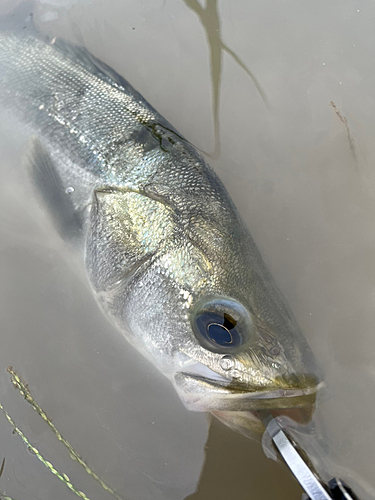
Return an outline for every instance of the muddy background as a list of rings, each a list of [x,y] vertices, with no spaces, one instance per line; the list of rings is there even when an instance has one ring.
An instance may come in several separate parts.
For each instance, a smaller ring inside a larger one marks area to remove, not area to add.
[[[123,76],[192,143],[211,156],[209,161],[224,182],[249,227],[267,263],[294,312],[325,373],[328,388],[316,412],[326,446],[325,454],[311,450],[319,458],[318,467],[346,478],[364,500],[374,497],[375,434],[374,430],[375,396],[375,156],[374,127],[375,95],[374,46],[375,4],[369,1],[215,0],[130,0],[82,1],[34,1],[34,20],[41,29],[53,36],[62,36],[82,44]],[[261,447],[215,422],[211,427],[205,415],[186,412],[169,383],[121,338],[99,311],[89,289],[79,258],[60,240],[34,196],[22,170],[22,159],[27,151],[28,139],[1,119],[0,276],[0,402],[24,436],[38,452],[28,450],[4,415],[0,413],[0,462],[5,458],[0,490],[13,498],[72,499],[76,497],[50,469],[66,473],[73,485],[93,500],[112,496],[70,456],[49,425],[13,387],[6,369],[10,364],[25,378],[36,401],[43,407],[52,423],[97,474],[124,499],[213,499],[242,498],[298,500],[302,491],[284,468],[265,457]],[[12,10],[16,1],[0,0],[0,14]],[[51,463],[51,468],[38,460],[39,454]]]

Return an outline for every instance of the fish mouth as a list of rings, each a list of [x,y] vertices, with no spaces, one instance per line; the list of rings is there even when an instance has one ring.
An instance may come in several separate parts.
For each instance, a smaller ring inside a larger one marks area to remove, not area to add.
[[[223,412],[232,411],[248,411],[255,412],[267,409],[278,410],[295,409],[314,406],[318,391],[325,385],[319,381],[315,375],[311,374],[293,375],[294,385],[290,383],[283,384],[279,382],[272,387],[251,387],[228,380],[213,372],[213,377],[209,376],[205,373],[177,372],[174,377],[174,385],[184,403],[190,410],[197,411]]]
[[[211,377],[210,371],[207,367],[202,367],[197,373],[185,372],[177,372],[174,377],[174,385],[181,399],[187,408],[193,411],[201,411],[210,412],[225,424],[234,430],[252,439],[259,441],[264,432],[264,426],[259,416],[259,411],[268,410],[274,417],[281,416],[288,417],[298,424],[305,425],[312,421],[315,410],[315,405],[317,394],[321,388],[325,386],[324,382],[320,382],[315,375],[305,374],[292,376],[296,386],[288,384],[284,387],[272,387],[266,388],[248,387],[244,384],[236,384],[213,372]]]

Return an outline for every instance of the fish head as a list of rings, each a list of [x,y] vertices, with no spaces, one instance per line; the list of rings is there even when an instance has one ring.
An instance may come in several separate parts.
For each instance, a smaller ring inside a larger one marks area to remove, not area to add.
[[[257,410],[276,409],[287,412],[295,410],[296,419],[312,414],[316,395],[321,382],[313,354],[289,308],[266,267],[250,235],[234,209],[229,223],[224,224],[206,215],[205,221],[196,216],[194,228],[187,233],[183,231],[168,242],[167,237],[163,242],[165,248],[151,259],[146,270],[139,277],[127,299],[126,314],[129,329],[135,335],[137,347],[142,338],[143,351],[173,383],[182,401],[190,410],[211,412],[233,427],[254,426]],[[247,413],[251,418],[244,418]]]
[[[86,249],[86,263],[92,283],[102,303],[131,343],[159,368],[173,383],[182,401],[190,410],[211,412],[231,426],[244,431],[259,424],[257,412],[268,408],[304,418],[312,413],[316,396],[321,383],[314,357],[283,296],[277,287],[246,227],[224,189],[217,183],[207,201],[207,189],[200,207],[198,195],[193,198],[190,207],[184,199],[180,207],[176,203],[167,202],[156,194],[152,196],[131,192],[105,192],[97,195],[97,201],[91,210],[92,224],[91,236]]]

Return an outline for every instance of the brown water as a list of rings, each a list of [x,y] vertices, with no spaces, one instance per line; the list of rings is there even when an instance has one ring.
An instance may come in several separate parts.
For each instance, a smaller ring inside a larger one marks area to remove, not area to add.
[[[328,395],[317,410],[327,436],[329,470],[347,479],[365,499],[374,496],[375,431],[373,426],[375,377],[375,232],[374,117],[375,94],[373,60],[375,5],[368,1],[333,0],[329,2],[239,0],[228,2],[181,0],[40,1],[36,2],[35,18],[43,30],[85,43],[88,49],[120,73],[191,142],[218,159],[209,161],[223,180],[248,225],[266,261],[289,302],[326,375]],[[18,177],[7,168],[0,210],[1,317],[3,346],[0,355],[1,401],[32,441],[91,498],[109,497],[60,447],[48,426],[11,387],[5,369],[10,362],[20,371],[55,424],[96,471],[126,498],[181,498],[193,492],[201,470],[208,424],[205,416],[184,411],[168,382],[127,346],[96,309],[77,258],[68,253]],[[241,437],[215,421],[208,436],[206,460],[194,498],[300,498],[300,489],[284,468],[265,458],[260,446]],[[19,437],[11,434],[11,426],[5,421],[0,423],[1,444],[6,460],[0,488],[15,498],[74,498],[71,492],[30,453],[25,451]],[[2,155],[2,164],[16,168],[23,143],[16,152],[9,146]],[[16,2],[0,2],[4,11]]]

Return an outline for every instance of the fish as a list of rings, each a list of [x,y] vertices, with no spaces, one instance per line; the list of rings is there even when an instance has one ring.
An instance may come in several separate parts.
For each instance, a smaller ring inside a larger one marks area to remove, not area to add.
[[[223,184],[196,148],[165,119],[121,76],[86,50],[61,39],[49,38],[35,30],[29,11],[19,10],[11,19],[20,18],[25,29],[15,29],[5,22],[0,27],[0,109],[18,123],[30,139],[27,158],[27,170],[59,234],[81,251],[91,288],[103,312],[129,342],[159,369],[172,383],[188,410],[211,413],[232,428],[250,437],[258,436],[263,428],[257,412],[268,409],[304,422],[310,420],[322,381],[315,358],[288,305],[266,266],[252,237]]]

